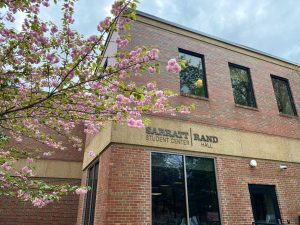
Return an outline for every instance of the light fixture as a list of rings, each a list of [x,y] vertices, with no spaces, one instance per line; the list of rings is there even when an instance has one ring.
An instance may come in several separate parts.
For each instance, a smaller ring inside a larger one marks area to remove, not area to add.
[[[257,161],[253,159],[254,160],[251,160],[249,164],[250,166],[250,167],[254,168],[257,167]]]
[[[182,182],[178,181],[176,182],[173,183],[175,184],[184,184]]]
[[[287,169],[287,165],[280,165],[280,169],[282,170],[286,170]]]
[[[162,195],[162,193],[152,193],[152,196],[158,196]]]

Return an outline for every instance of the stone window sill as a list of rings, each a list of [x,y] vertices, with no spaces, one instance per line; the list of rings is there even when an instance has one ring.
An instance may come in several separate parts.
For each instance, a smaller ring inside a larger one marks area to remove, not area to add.
[[[254,111],[259,111],[259,109],[258,108],[246,106],[238,104],[235,104],[236,107],[242,108]]]
[[[299,118],[300,117],[291,115],[280,113],[279,112],[279,116],[287,118],[296,119],[300,120],[299,119]]]
[[[205,101],[209,101],[209,98],[200,96],[193,95],[182,93],[180,93],[181,96],[188,97],[196,99],[204,100]]]

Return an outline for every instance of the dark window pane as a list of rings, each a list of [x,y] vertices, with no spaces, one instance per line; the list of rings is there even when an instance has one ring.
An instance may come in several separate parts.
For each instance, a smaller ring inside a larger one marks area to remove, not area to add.
[[[89,190],[86,196],[86,203],[84,217],[84,225],[93,225],[94,223],[94,214],[95,210],[96,194],[97,188],[98,172],[99,162],[96,163],[88,169],[87,185],[92,188]]]
[[[292,97],[288,82],[287,80],[272,76],[272,81],[275,94],[279,111],[280,112],[284,114],[296,116],[296,112]]]
[[[275,190],[275,186],[267,185],[251,185],[250,183],[249,188],[254,218],[255,221],[257,225],[263,224],[261,225],[268,224],[281,224],[281,222],[278,204]]]
[[[183,52],[179,52],[179,58],[187,61],[187,67],[183,69],[180,73],[180,80],[181,88],[180,86],[181,93],[191,95],[199,96],[204,97],[208,97],[207,92],[206,81],[205,77],[203,61],[203,57],[199,56],[196,56],[196,54],[189,54],[189,53],[185,51]]]
[[[156,153],[152,153],[152,225],[186,225],[186,213],[185,190],[184,178],[183,163],[183,157],[179,155],[164,154]]]
[[[252,107],[256,107],[256,104],[253,90],[249,71],[248,69],[241,68],[237,66],[233,65],[230,65],[229,68],[230,68],[230,72],[231,80],[233,91],[235,103],[241,105]]]
[[[219,225],[220,223],[218,197],[216,185],[216,181],[214,167],[214,162],[212,159],[208,159],[195,157],[186,157],[186,165],[187,183],[188,195],[190,224],[205,225],[212,225],[210,224]]]

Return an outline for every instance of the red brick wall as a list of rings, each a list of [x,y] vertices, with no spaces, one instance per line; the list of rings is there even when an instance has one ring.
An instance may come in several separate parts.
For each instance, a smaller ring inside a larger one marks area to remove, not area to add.
[[[156,80],[160,88],[165,89],[170,89],[177,93],[180,91],[179,76],[167,73],[165,69],[167,59],[178,57],[178,48],[184,49],[199,53],[204,55],[208,87],[209,101],[195,99],[188,97],[176,97],[175,104],[195,104],[196,109],[192,115],[180,115],[178,119],[186,120],[251,131],[295,138],[300,139],[300,122],[298,118],[289,118],[284,116],[280,116],[278,110],[272,84],[270,74],[281,76],[289,79],[292,92],[298,112],[300,113],[300,75],[289,69],[255,58],[213,45],[209,44],[187,37],[176,34],[148,25],[137,22],[132,26],[131,32],[132,36],[132,42],[129,48],[131,49],[137,46],[156,46],[160,49],[161,53],[159,61],[161,62],[161,75],[157,76],[143,76],[135,79],[140,83],[146,83],[146,80]],[[251,110],[235,106],[228,65],[228,62],[234,63],[240,65],[250,68],[250,71],[257,103],[258,111]]]
[[[114,224],[123,225],[145,225],[151,223],[151,201],[150,188],[151,184],[150,173],[150,153],[142,148],[131,146],[123,146],[111,145],[100,157],[99,177],[95,213],[95,224],[100,225],[110,225]],[[282,219],[285,224],[289,219],[292,225],[298,225],[297,218],[300,208],[300,164],[287,164],[288,169],[283,171],[279,170],[280,162],[257,160],[258,166],[254,169],[249,167],[249,163],[250,159],[217,156],[216,165],[217,182],[220,200],[220,209],[222,217],[222,225],[250,225],[253,220],[253,216],[248,187],[248,184],[253,184],[276,185],[276,190]],[[82,225],[82,217],[78,216],[77,225]],[[83,205],[81,205],[79,210],[83,211]]]
[[[98,202],[97,200],[95,224],[103,224],[107,225],[114,224],[118,224],[145,225],[150,223],[150,215],[151,211],[150,204],[150,154],[142,149],[138,148],[118,147],[113,145],[100,156],[99,190],[97,194]]]
[[[100,158],[100,162],[98,182],[94,224],[101,225],[111,225],[115,224],[122,225],[146,225],[150,224],[151,211],[150,184],[150,153],[140,148],[128,147],[119,147],[112,145],[101,154]],[[81,217],[78,217],[77,225],[81,225],[82,221]],[[82,212],[83,204],[80,207]]]
[[[218,157],[216,161],[218,184],[220,199],[220,204],[223,221],[222,225],[250,225],[253,220],[253,215],[251,205],[250,196],[248,188],[248,184],[254,184],[275,185],[282,220],[284,224],[286,224],[289,219],[292,225],[298,225],[298,215],[300,212],[300,164],[285,164],[289,168],[286,170],[279,170],[280,162],[276,162],[257,160],[258,165],[257,168],[249,168],[249,159],[234,158],[226,157]]]
[[[17,198],[0,197],[0,224],[3,225],[72,225],[76,223],[78,204],[79,195],[71,194],[62,199],[58,202],[53,203],[43,208],[38,208],[34,207],[29,203],[21,203]],[[76,185],[80,185],[80,180],[74,179],[47,179],[49,182],[58,184],[69,183]]]

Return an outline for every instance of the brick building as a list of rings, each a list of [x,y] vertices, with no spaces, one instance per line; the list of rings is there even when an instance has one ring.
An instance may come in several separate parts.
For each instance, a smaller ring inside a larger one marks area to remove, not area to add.
[[[138,12],[138,20],[131,28],[132,40],[130,49],[140,45],[157,46],[160,50],[161,76],[136,78],[136,82],[145,83],[145,79],[156,80],[160,89],[169,89],[180,94],[173,102],[177,104],[195,104],[196,108],[191,115],[169,116],[152,116],[150,126],[140,130],[114,124],[110,124],[102,133],[87,139],[86,152],[93,150],[99,154],[95,159],[85,154],[83,165],[84,173],[82,184],[93,184],[93,190],[87,196],[80,199],[77,224],[85,224],[188,225],[250,225],[254,222],[258,224],[299,224],[300,208],[300,122],[297,115],[300,105],[300,87],[299,66],[285,60],[249,48],[212,37],[144,13]],[[180,77],[169,74],[164,70],[167,60],[176,56],[188,60],[188,67],[181,72]],[[106,51],[107,56],[117,50],[114,42],[116,35],[112,35]]]
[[[156,46],[160,49],[161,75],[153,77],[146,76],[134,78],[138,84],[155,79],[160,89],[170,89],[180,95],[172,100],[174,104],[193,104],[197,107],[191,114],[176,116],[151,116],[151,124],[144,129],[134,129],[111,123],[100,133],[92,137],[86,137],[86,153],[92,150],[98,154],[94,158],[85,153],[81,164],[81,155],[71,162],[65,162],[66,156],[53,160],[52,170],[41,171],[40,177],[57,181],[65,179],[73,180],[92,187],[86,196],[80,196],[79,201],[74,196],[61,202],[38,214],[40,219],[39,224],[52,224],[41,220],[46,217],[48,221],[52,221],[51,215],[61,216],[53,224],[72,224],[97,225],[241,225],[286,224],[299,225],[300,207],[300,123],[297,111],[300,107],[300,66],[259,51],[198,32],[138,11],[137,22],[131,26],[132,41],[129,48],[143,45]],[[1,209],[7,216],[0,216],[0,224],[34,224],[33,220],[27,219],[20,211],[24,208],[17,206],[18,211],[25,219],[21,222],[3,219],[15,217],[9,209],[9,200],[0,200]],[[188,65],[178,77],[168,73],[165,70],[167,60],[176,56],[187,60]],[[105,55],[112,55],[117,49],[114,41],[118,35],[114,34],[110,36]],[[62,167],[57,167],[55,163],[61,163]],[[114,63],[110,57],[107,63]],[[32,210],[27,212],[35,217]]]

